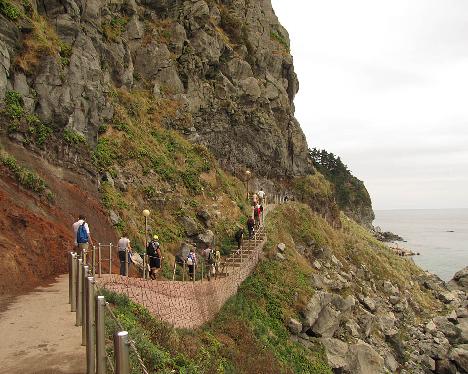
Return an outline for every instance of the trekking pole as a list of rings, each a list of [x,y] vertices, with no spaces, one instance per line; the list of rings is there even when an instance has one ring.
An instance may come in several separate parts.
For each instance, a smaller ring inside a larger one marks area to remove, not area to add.
[[[97,296],[95,308],[96,308],[96,370],[96,374],[106,374],[106,359],[107,359],[105,347],[105,326],[104,322],[105,318],[105,312],[106,302],[104,296]]]
[[[78,262],[76,253],[73,253],[72,257],[71,276],[72,287],[71,288],[71,312],[75,312],[76,310],[76,303],[77,283],[77,266]]]
[[[109,243],[109,274],[112,274],[112,243]]]
[[[69,252],[68,259],[68,264],[69,286],[69,302],[67,303],[71,304],[72,302],[72,268],[73,252]]]
[[[102,258],[101,247],[101,243],[98,243],[98,275],[100,279],[102,275]]]
[[[86,307],[87,311],[86,326],[87,328],[86,337],[87,338],[86,347],[87,374],[95,374],[95,310],[95,306],[94,277],[87,277],[87,284],[86,291],[87,289]]]
[[[126,248],[125,251],[125,276],[129,277],[128,276],[129,265],[128,260],[128,254],[129,256],[128,248]]]
[[[82,309],[82,346],[86,346],[87,320],[88,319],[87,314],[86,301],[88,290],[88,284],[87,279],[89,275],[89,266],[87,265],[83,265],[82,280],[82,301],[81,305]]]
[[[130,374],[129,353],[129,339],[127,331],[122,331],[118,332],[114,335],[114,344],[115,366],[115,374]]]
[[[82,322],[82,292],[83,288],[82,277],[83,268],[82,263],[83,265],[83,260],[80,258],[77,263],[76,282],[77,282],[76,303],[76,326],[81,326]]]

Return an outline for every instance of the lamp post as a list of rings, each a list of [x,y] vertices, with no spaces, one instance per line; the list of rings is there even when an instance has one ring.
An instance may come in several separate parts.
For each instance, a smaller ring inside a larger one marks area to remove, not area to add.
[[[147,209],[146,209],[142,212],[145,219],[145,241],[144,239],[145,247],[145,251],[147,246],[148,230],[148,225],[147,225],[149,214],[150,216],[150,211]]]
[[[247,196],[247,200],[249,200],[249,181],[251,174],[250,170],[246,170],[245,172],[246,178],[246,184]]]

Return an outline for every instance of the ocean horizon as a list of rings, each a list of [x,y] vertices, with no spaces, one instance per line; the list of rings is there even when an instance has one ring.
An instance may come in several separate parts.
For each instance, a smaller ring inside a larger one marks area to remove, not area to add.
[[[413,257],[414,261],[423,269],[436,274],[445,281],[450,280],[457,271],[468,265],[468,208],[453,208],[451,209],[407,209],[375,210],[374,227],[380,227],[382,231],[390,231],[401,236],[406,242],[396,242],[400,247],[409,249],[421,254]]]

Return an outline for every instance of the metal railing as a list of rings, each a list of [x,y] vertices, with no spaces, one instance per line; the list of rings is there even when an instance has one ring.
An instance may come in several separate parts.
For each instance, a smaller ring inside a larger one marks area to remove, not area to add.
[[[130,348],[136,356],[142,373],[149,374],[133,342],[111,309],[104,296],[100,295],[92,273],[93,268],[86,264],[86,254],[81,258],[74,252],[70,252],[68,264],[69,268],[69,301],[71,311],[76,313],[76,326],[82,328],[82,339],[81,344],[86,347],[86,374],[106,374],[109,368],[116,374],[130,374]],[[119,329],[114,333],[113,348],[114,361],[107,355],[106,342],[105,322],[106,316],[113,319]]]

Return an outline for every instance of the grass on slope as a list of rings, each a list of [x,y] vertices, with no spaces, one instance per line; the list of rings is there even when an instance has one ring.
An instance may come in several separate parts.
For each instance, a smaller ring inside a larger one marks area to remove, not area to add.
[[[151,94],[144,90],[130,92],[122,89],[117,89],[109,95],[114,107],[114,116],[111,122],[101,127],[99,141],[93,153],[93,159],[96,167],[102,172],[106,172],[117,181],[122,178],[132,181],[127,183],[127,189],[122,191],[110,183],[102,183],[101,192],[104,205],[118,213],[121,220],[114,226],[122,231],[129,230],[132,237],[143,243],[143,230],[141,211],[146,208],[152,211],[149,224],[152,232],[157,233],[162,241],[164,249],[170,248],[173,253],[185,237],[184,230],[179,218],[188,216],[197,221],[196,215],[199,210],[206,208],[213,214],[212,227],[218,242],[229,246],[236,224],[241,221],[247,210],[243,200],[245,192],[241,181],[225,173],[217,164],[214,158],[204,146],[192,144],[176,131],[168,128],[170,123],[175,121],[181,124],[187,121],[178,101],[171,98],[153,98]]]

